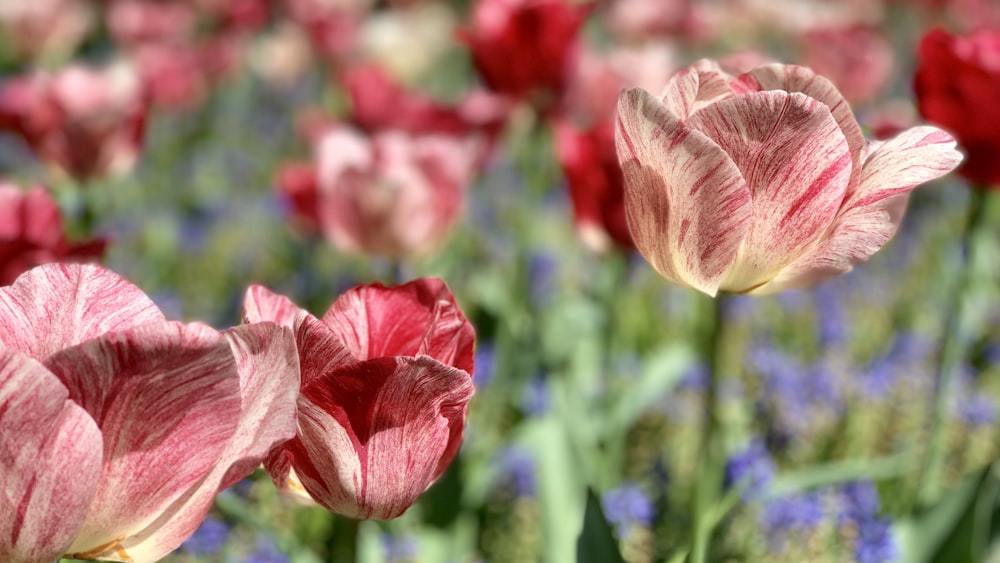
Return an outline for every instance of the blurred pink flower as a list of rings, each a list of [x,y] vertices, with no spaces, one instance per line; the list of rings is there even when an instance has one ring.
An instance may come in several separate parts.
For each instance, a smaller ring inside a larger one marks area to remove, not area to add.
[[[264,465],[279,489],[309,497],[332,512],[355,518],[389,519],[399,516],[443,473],[459,450],[469,401],[473,394],[472,374],[475,333],[443,280],[424,278],[391,288],[376,284],[356,287],[338,298],[321,320],[259,285],[248,289],[244,305],[244,321],[250,325],[269,320],[294,329],[301,366],[301,390],[298,400],[298,436],[273,450]]]
[[[53,262],[87,262],[100,260],[107,242],[103,239],[74,243],[67,240],[60,211],[56,203],[45,189],[38,185],[26,191],[15,185],[0,182],[0,286],[10,284],[22,273],[38,265]]]
[[[649,39],[661,39],[671,36],[691,36],[698,35],[697,4],[694,0],[612,0],[602,14],[608,26],[619,37],[639,42]]]
[[[315,51],[321,56],[336,63],[340,62],[357,49],[360,26],[371,8],[372,0],[285,0],[285,10],[290,20],[302,28],[309,37]]]
[[[114,40],[120,44],[131,47],[149,43],[183,43],[194,37],[197,29],[198,15],[193,6],[185,2],[164,2],[153,0],[113,0],[108,2],[105,18],[109,32]]]
[[[886,38],[875,28],[858,26],[843,28],[818,28],[807,31],[800,36],[801,59],[803,63],[831,81],[851,104],[871,102],[887,85],[893,72],[895,60],[891,46]]]
[[[0,449],[6,453],[0,460],[0,560],[15,563],[39,563],[63,557],[144,563],[159,560],[195,531],[209,510],[217,493],[252,472],[270,450],[295,435],[295,402],[300,381],[293,333],[271,322],[246,325],[220,333],[204,324],[169,322],[146,295],[131,283],[97,266],[52,264],[31,270],[0,291]]]
[[[578,33],[591,8],[591,4],[571,2],[567,0],[477,0],[473,8],[471,25],[459,31],[459,37],[469,48],[475,65],[486,85],[494,91],[534,103],[538,107],[546,109],[559,100],[567,83],[571,67],[579,47]]]
[[[93,18],[91,3],[85,0],[5,0],[0,3],[0,37],[3,37],[4,48],[11,51],[16,58],[32,60],[69,57],[90,30]]]
[[[340,124],[329,129],[315,141],[315,181],[303,169],[283,170],[279,190],[289,196],[298,217],[317,217],[320,229],[328,240],[342,251],[370,253],[396,258],[426,254],[441,244],[457,220],[464,206],[465,194],[474,177],[482,149],[480,140],[440,134],[415,135],[398,130],[381,131],[370,135]],[[315,212],[306,206],[315,201]],[[308,194],[315,187],[315,197]]]
[[[147,108],[140,83],[133,68],[123,62],[99,69],[75,65],[66,67],[54,73],[42,73],[10,79],[0,85],[0,128],[13,130],[20,134],[42,160],[55,164],[75,178],[82,181],[111,173],[121,173],[131,169],[141,148]]]
[[[637,248],[663,277],[714,296],[718,291],[764,294],[807,285],[847,271],[873,254],[897,231],[911,189],[954,170],[961,159],[951,135],[932,127],[914,127],[885,142],[865,140],[848,104],[832,84],[806,67],[775,64],[756,68],[738,77],[729,76],[712,61],[700,61],[677,74],[658,97],[639,89],[623,92],[619,102],[617,148],[625,179],[625,203],[629,227]]]

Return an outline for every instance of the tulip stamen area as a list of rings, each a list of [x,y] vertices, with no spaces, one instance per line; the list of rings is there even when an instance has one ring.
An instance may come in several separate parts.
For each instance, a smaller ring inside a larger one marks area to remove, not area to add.
[[[106,556],[112,553],[121,561],[125,563],[132,563],[132,559],[120,542],[125,538],[119,537],[87,551],[67,554],[67,557],[75,559],[88,560],[106,559]]]

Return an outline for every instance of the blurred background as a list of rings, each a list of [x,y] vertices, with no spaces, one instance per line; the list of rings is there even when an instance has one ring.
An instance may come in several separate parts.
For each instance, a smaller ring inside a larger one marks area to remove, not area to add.
[[[616,98],[623,87],[660,91],[674,72],[701,58],[713,58],[734,75],[769,61],[808,65],[838,85],[869,138],[886,138],[923,120],[912,89],[924,35],[938,27],[960,37],[1000,30],[1000,4],[990,0],[474,0],[0,0],[0,145],[1,205],[23,205],[24,232],[0,233],[0,284],[41,260],[100,260],[139,286],[173,319],[234,326],[247,285],[262,283],[320,316],[341,292],[359,283],[441,276],[477,329],[476,386],[461,453],[448,472],[401,519],[355,524],[280,496],[262,472],[224,492],[201,529],[168,562],[442,562],[685,561],[696,522],[692,507],[710,376],[725,433],[725,494],[713,517],[710,561],[1000,561],[998,405],[1000,381],[1000,206],[983,175],[953,175],[915,190],[899,234],[868,263],[812,289],[765,297],[729,296],[717,305],[696,291],[669,285],[634,251],[625,222],[613,131]],[[951,88],[986,132],[1000,130],[1000,38],[955,48],[983,65],[970,80],[998,96],[982,98]],[[980,152],[984,162],[1000,162],[1000,152]]]

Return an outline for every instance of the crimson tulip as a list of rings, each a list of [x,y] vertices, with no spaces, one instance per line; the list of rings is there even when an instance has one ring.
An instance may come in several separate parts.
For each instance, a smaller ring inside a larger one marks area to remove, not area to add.
[[[66,239],[60,209],[49,193],[42,186],[36,186],[26,191],[17,186],[0,182],[0,285],[7,285],[13,282],[19,275],[33,267],[50,262],[86,262],[100,260],[107,242],[103,239],[74,243]]]
[[[1000,97],[1000,69],[995,62],[1000,55],[1000,32],[983,31],[967,36],[956,36],[939,29],[930,32],[922,38],[919,48],[919,66],[913,82],[920,115],[953,133],[968,156],[959,171],[961,175],[978,184],[994,187],[1000,186],[1000,133],[995,125],[1000,122],[1000,111],[996,102]]]
[[[955,168],[962,159],[950,134],[930,126],[912,128],[885,142],[866,141],[846,101],[829,81],[804,67],[775,64],[759,67],[735,78],[710,61],[701,61],[676,74],[658,98],[640,89],[626,90],[619,98],[616,146],[625,177],[625,202],[628,224],[637,248],[663,277],[714,296],[719,291],[762,294],[802,287],[847,271],[876,252],[893,236],[903,215],[909,192],[917,185],[938,178]]]
[[[273,323],[260,323],[219,332],[203,324],[170,322],[141,290],[115,274],[94,265],[49,264],[30,270],[0,292],[0,450],[0,560],[15,563],[43,563],[60,557],[140,563],[160,559],[193,533],[210,509],[217,492],[253,472],[270,449],[295,435],[295,399],[298,388],[298,364],[292,332]]]
[[[257,285],[247,291],[244,307],[244,322],[272,321],[294,328],[302,375],[298,407],[298,436],[276,448],[264,463],[276,485],[286,492],[304,494],[331,511],[351,517],[386,519],[400,516],[436,478],[444,472],[458,451],[472,389],[474,330],[442,280],[422,279],[390,288],[377,284],[356,287],[341,296],[320,320],[295,305],[288,299]]]

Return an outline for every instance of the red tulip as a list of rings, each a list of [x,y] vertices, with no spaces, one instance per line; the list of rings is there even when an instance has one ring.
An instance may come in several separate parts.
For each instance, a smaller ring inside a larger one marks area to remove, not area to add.
[[[933,127],[914,127],[885,142],[866,141],[847,103],[831,83],[804,67],[777,65],[759,67],[738,77],[727,75],[712,61],[700,61],[673,77],[659,98],[636,88],[620,96],[616,144],[625,179],[627,220],[637,248],[663,277],[714,296],[719,290],[744,293],[770,293],[803,286],[846,271],[870,257],[892,237],[901,219],[910,189],[952,171],[962,159],[951,136]]]
[[[203,324],[169,322],[140,289],[114,274],[97,266],[52,264],[28,271],[11,286],[0,288],[0,418],[0,492],[0,561],[42,563],[61,557],[140,562],[159,560],[193,532],[210,509],[217,492],[252,472],[271,448],[294,436],[298,367],[292,332],[271,322],[244,326],[221,333]]]
[[[470,49],[475,65],[486,84],[496,92],[547,106],[555,102],[563,92],[578,45],[579,30],[590,9],[590,5],[559,0],[478,0],[473,9],[473,24],[460,32],[460,37]]]
[[[581,238],[590,249],[596,252],[607,252],[614,244],[626,250],[634,248],[626,221],[624,202],[624,181],[615,150],[613,121],[587,130],[582,130],[566,122],[558,122],[555,127],[556,153],[566,175],[577,227]]]
[[[10,284],[22,273],[33,267],[50,262],[86,262],[99,260],[104,251],[106,240],[100,239],[79,243],[71,243],[66,238],[59,208],[46,190],[39,186],[25,191],[14,185],[0,183],[0,286]]]
[[[1000,32],[984,31],[968,36],[954,36],[942,30],[934,30],[922,38],[919,49],[919,66],[913,83],[919,110],[923,117],[953,133],[967,154],[967,159],[958,172],[974,183],[1000,188],[1000,134],[996,125],[1000,120],[1000,109],[997,104],[1000,94]]]
[[[446,285],[438,279],[421,279],[394,288],[378,284],[357,287],[342,295],[320,320],[299,308],[285,298],[256,285],[248,290],[244,306],[244,322],[272,321],[294,328],[301,366],[302,381],[298,404],[298,436],[274,450],[264,464],[278,488],[307,495],[328,510],[351,517],[386,519],[400,516],[436,478],[443,473],[459,449],[469,400],[474,392],[472,383],[474,330],[457,305]]]
[[[138,78],[132,68],[123,63],[102,69],[93,69],[80,66],[69,66],[53,74],[40,74],[12,79],[0,85],[0,128],[12,129],[19,133],[41,158],[57,165],[78,180],[86,180],[112,172],[122,172],[130,168],[137,158],[143,137],[146,107]]]

